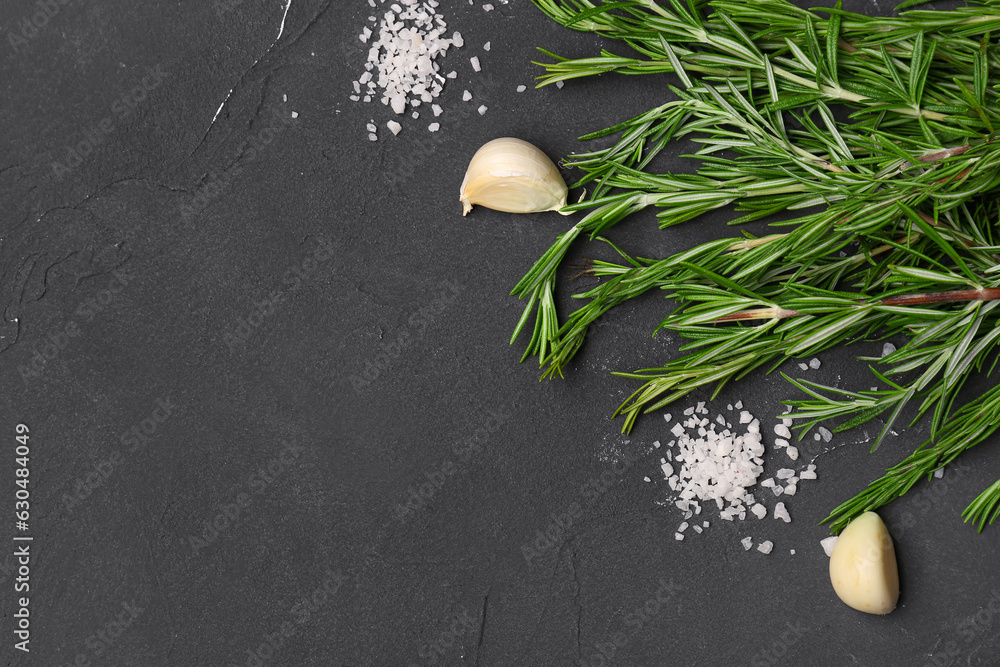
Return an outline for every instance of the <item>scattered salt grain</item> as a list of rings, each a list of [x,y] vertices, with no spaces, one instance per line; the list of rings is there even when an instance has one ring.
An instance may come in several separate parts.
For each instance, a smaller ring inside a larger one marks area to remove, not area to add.
[[[651,482],[651,479],[647,476],[646,475],[643,479],[644,482],[649,483]]]
[[[683,532],[688,528],[689,524],[685,521],[686,522],[682,522],[678,528],[678,532]]]
[[[482,7],[484,11],[489,12],[494,10],[494,6],[491,4],[484,4]]]
[[[777,438],[774,443],[776,447],[787,447],[791,444],[786,440],[781,438]]]
[[[821,362],[818,358],[814,358],[809,361],[809,367],[815,370],[815,369],[819,369],[821,366]]]
[[[896,351],[896,347],[893,343],[888,342],[883,345],[882,356],[883,358],[891,354]]]
[[[435,122],[428,125],[428,131],[433,132],[437,132],[440,128],[440,127],[439,123]]]
[[[774,544],[770,541],[765,541],[757,545],[757,550],[764,554],[770,554]]]
[[[555,84],[558,89],[562,89],[564,86],[564,81],[560,80],[561,81],[557,81],[556,84]]]
[[[760,486],[766,488],[774,487],[775,483],[774,479],[772,478],[768,478],[760,482]]]
[[[446,76],[446,78],[450,79],[454,79],[458,76],[456,71],[450,71]]]
[[[791,518],[783,502],[778,502],[775,506],[773,511],[773,515],[775,519],[780,519],[786,523],[791,523]]]
[[[934,472],[934,477],[939,479],[943,477],[944,471],[943,467],[939,469]]]
[[[516,90],[517,90],[518,93],[521,93],[525,91],[526,90],[526,86],[524,85],[519,85]]]
[[[766,516],[767,512],[766,508],[764,505],[757,503],[750,509],[753,513],[758,519],[762,519]]]
[[[738,402],[734,404],[735,409],[739,410],[743,408],[743,404],[742,401],[736,401]]]
[[[440,116],[443,112],[443,110],[440,106],[436,104],[432,104],[431,108],[434,115],[436,117]]]
[[[753,420],[753,416],[747,411],[742,411],[740,414],[740,421],[739,419],[740,424],[748,424]]]
[[[795,461],[799,458],[799,453],[797,447],[788,446],[785,451],[790,460]]]
[[[419,117],[419,112],[415,111],[414,110],[411,115],[413,119],[418,119]]]
[[[472,95],[468,90],[464,90],[463,92],[462,99],[464,101],[469,101],[472,99]]]
[[[749,536],[744,538],[741,542],[745,550],[749,551],[752,547],[753,542],[752,537]]]
[[[477,110],[480,115],[484,115],[488,109],[489,108],[485,105],[481,105]]]
[[[372,141],[377,141],[378,139],[377,135],[373,133],[370,133],[368,136],[369,140]]]
[[[830,442],[833,436],[832,432],[828,429],[822,426],[817,429],[819,434],[822,438],[824,442]]]
[[[491,48],[491,44],[489,41],[484,44],[483,49],[488,52]]]
[[[287,94],[283,94],[283,102],[287,102]]]
[[[786,439],[790,439],[792,436],[790,431],[788,427],[782,423],[775,426],[773,431],[779,436]]]
[[[479,59],[477,56],[474,56],[469,59],[475,72],[481,72],[481,67]]]
[[[377,128],[374,123],[371,122],[367,124],[367,128],[369,132],[376,132]]]
[[[790,549],[790,555],[794,555],[796,554],[796,550],[794,549]]]
[[[398,135],[401,130],[401,125],[397,122],[393,120],[389,120],[386,124],[388,128],[394,135]]]
[[[821,435],[818,433],[817,433],[813,435],[814,441],[818,441],[817,442],[821,440]]]
[[[828,557],[832,556],[834,546],[838,538],[837,536],[830,536],[820,541],[821,546],[823,547],[824,551]]]
[[[680,541],[681,541],[684,539],[684,535],[680,533],[675,533],[675,540]]]
[[[794,496],[797,491],[797,486],[794,484],[789,484],[784,487],[783,493],[786,495]]]
[[[809,369],[809,366],[805,363],[798,363],[798,366],[800,370],[805,371]]]
[[[800,479],[807,480],[813,480],[817,479],[816,473],[813,471],[808,469],[800,473]]]
[[[672,415],[669,413],[665,413],[664,416],[664,418],[666,422],[670,422]]]
[[[711,524],[707,521],[704,521],[702,525],[703,525],[704,528],[708,528],[710,525]]]
[[[704,531],[703,530],[700,526],[696,525],[695,525],[691,527],[693,528],[693,529],[696,533],[700,534]]]

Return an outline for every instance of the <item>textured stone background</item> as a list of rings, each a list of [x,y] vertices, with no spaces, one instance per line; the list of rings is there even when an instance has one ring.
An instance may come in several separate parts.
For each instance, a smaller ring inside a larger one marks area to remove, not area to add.
[[[108,1],[59,3],[38,29],[22,31],[42,5],[6,1],[0,10],[0,444],[4,516],[13,508],[14,425],[30,425],[32,501],[31,654],[13,650],[14,559],[0,558],[3,662],[21,665],[548,665],[995,664],[1000,624],[999,528],[978,536],[958,516],[969,500],[997,477],[996,440],[965,457],[965,465],[882,512],[897,539],[903,591],[900,609],[884,619],[857,614],[837,601],[828,582],[818,520],[923,439],[921,429],[904,431],[870,456],[861,432],[837,438],[842,447],[818,460],[819,476],[788,503],[794,522],[714,523],[705,535],[673,540],[680,516],[662,505],[651,442],[667,435],[661,419],[647,419],[626,439],[610,413],[636,386],[608,372],[650,366],[676,352],[678,340],[650,334],[670,306],[652,293],[598,323],[564,381],[539,383],[533,363],[517,364],[524,344],[507,345],[522,306],[507,292],[568,222],[556,214],[516,217],[481,209],[462,219],[457,194],[467,161],[481,142],[507,134],[533,141],[554,157],[587,149],[576,137],[645,110],[667,95],[664,78],[606,77],[533,91],[535,45],[572,57],[597,53],[600,40],[556,27],[524,0],[512,0],[491,12],[454,0],[439,9],[468,42],[444,62],[460,74],[444,91],[440,133],[409,119],[398,138],[386,132],[387,108],[347,100],[367,51],[356,37],[372,12],[364,1],[293,0],[279,41],[282,0],[146,3]],[[648,213],[613,231],[613,239],[646,256],[660,256],[729,232],[720,214],[660,233]],[[722,392],[713,409],[740,399],[769,425],[792,390],[778,375],[756,375]],[[862,342],[827,356],[809,378],[858,388],[872,384],[858,355],[878,353],[882,344]],[[743,535],[775,541],[771,556],[742,551]],[[603,247],[580,245],[570,260],[607,253]],[[370,117],[382,128],[377,144],[366,138]],[[429,500],[401,510],[422,485]],[[473,54],[484,62],[478,75],[467,62]]]

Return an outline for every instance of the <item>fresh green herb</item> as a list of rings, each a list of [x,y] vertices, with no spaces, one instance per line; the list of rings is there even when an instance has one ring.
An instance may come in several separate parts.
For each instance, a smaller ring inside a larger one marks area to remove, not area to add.
[[[836,8],[803,10],[783,0],[670,0],[662,5],[650,0],[595,5],[587,0],[533,0],[542,11],[565,26],[624,41],[639,57],[624,57],[604,50],[597,58],[567,59],[547,51],[540,85],[607,72],[675,75],[671,98],[639,116],[582,138],[615,137],[608,147],[569,157],[564,163],[582,170],[588,198],[563,210],[588,211],[577,224],[563,233],[517,285],[512,294],[529,300],[511,342],[535,319],[524,357],[538,356],[543,377],[562,376],[594,321],[619,304],[657,288],[678,305],[659,325],[688,339],[681,356],[659,367],[618,374],[644,383],[618,410],[627,433],[641,414],[657,410],[706,384],[720,387],[753,371],[864,338],[907,336],[908,344],[880,362],[889,368],[875,373],[890,390],[854,393],[801,381],[793,383],[811,398],[794,402],[803,435],[821,419],[846,418],[840,430],[887,415],[877,446],[910,403],[931,421],[931,441],[831,515],[834,531],[859,514],[890,501],[1000,428],[1000,392],[991,392],[955,410],[956,397],[971,374],[993,369],[1000,337],[1000,249],[995,238],[1000,199],[1000,48],[990,35],[1000,30],[1000,0],[986,0],[952,11],[913,10],[896,17],[866,17]],[[749,223],[789,210],[797,217],[773,223],[776,233],[723,238],[660,260],[634,258],[605,238],[612,226],[652,206],[663,229],[730,205],[743,214],[730,224]],[[573,296],[585,303],[561,322],[554,303],[556,275],[571,244],[582,238],[607,242],[624,261],[593,261],[584,273],[604,278],[598,286]],[[698,144],[696,174],[655,173],[651,162],[682,137]],[[964,516],[982,527],[1000,514],[1000,481],[971,503]]]

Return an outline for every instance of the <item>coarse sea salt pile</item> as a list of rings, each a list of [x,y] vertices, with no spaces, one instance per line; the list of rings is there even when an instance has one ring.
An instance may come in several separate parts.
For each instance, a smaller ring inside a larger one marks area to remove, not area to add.
[[[769,490],[772,497],[795,495],[799,480],[816,480],[815,465],[810,464],[798,471],[791,468],[781,468],[773,476],[758,482],[764,471],[765,446],[759,420],[743,408],[742,402],[727,406],[729,411],[738,410],[738,423],[743,429],[737,428],[721,413],[711,420],[704,401],[684,410],[684,418],[672,424],[670,431],[674,439],[667,444],[660,461],[662,476],[670,490],[670,502],[683,513],[683,520],[675,534],[675,540],[683,540],[691,518],[714,505],[719,517],[726,521],[746,520],[750,513],[760,521],[769,514],[767,507],[754,494],[754,489]],[[797,451],[784,438],[790,438],[791,420],[786,418],[774,427],[779,445],[793,461],[798,458]],[[784,502],[778,502],[770,513],[774,519],[790,524],[791,516]],[[757,550],[764,554],[770,553],[773,546],[771,541],[758,542]],[[695,532],[700,534],[710,525],[707,520],[693,526]],[[746,551],[753,547],[753,538],[748,536],[740,541]],[[664,420],[670,424],[672,416],[665,413]],[[654,449],[660,449],[662,444],[658,441],[653,443]],[[651,482],[648,476],[643,481]]]
[[[447,36],[447,25],[442,15],[435,11],[439,3],[435,0],[400,0],[389,5],[379,21],[375,16],[368,17],[370,22],[378,21],[377,31],[366,26],[358,38],[369,47],[364,73],[352,83],[354,93],[349,99],[356,101],[370,102],[377,97],[384,104],[391,107],[396,114],[403,115],[408,109],[431,103],[440,95],[448,78],[455,78],[454,71],[442,76],[439,60],[452,47],[461,48],[465,43],[459,31]],[[388,127],[398,134],[398,122]],[[376,7],[376,0],[369,0],[369,6]]]

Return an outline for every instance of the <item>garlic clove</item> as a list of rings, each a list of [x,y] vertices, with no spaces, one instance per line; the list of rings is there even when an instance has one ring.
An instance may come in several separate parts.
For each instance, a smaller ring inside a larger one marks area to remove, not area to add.
[[[460,191],[460,200],[463,205],[463,216],[468,214],[474,204],[505,212],[526,213],[554,210],[566,215],[572,214],[559,210],[567,204],[568,189],[563,178],[554,164],[543,152],[533,145],[520,139],[506,137],[492,140],[481,147],[473,157],[467,169]]]
[[[899,582],[896,558],[891,537],[881,518],[875,512],[866,512],[853,520],[842,532],[834,545],[830,561],[830,575],[834,590],[844,603],[859,611],[875,614],[887,614],[895,608],[899,594]]]

